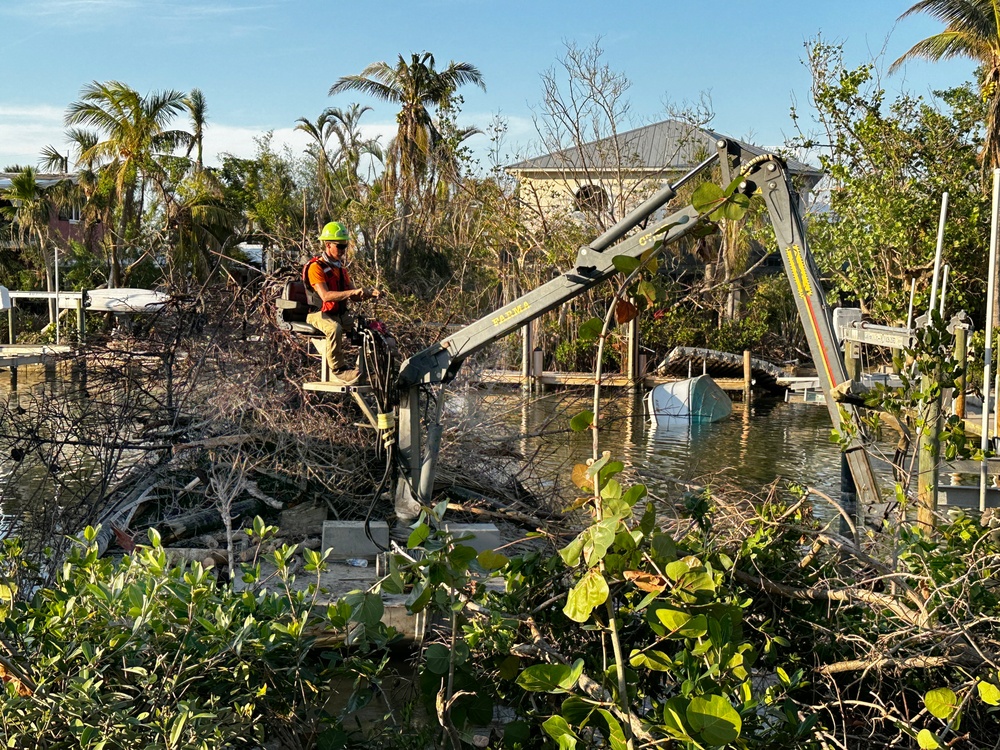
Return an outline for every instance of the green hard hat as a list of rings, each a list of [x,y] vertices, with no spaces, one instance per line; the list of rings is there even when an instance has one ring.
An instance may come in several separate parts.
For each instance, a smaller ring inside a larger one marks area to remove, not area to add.
[[[338,222],[329,222],[323,228],[319,236],[319,241],[326,241],[345,242],[349,241],[349,234],[345,226]]]

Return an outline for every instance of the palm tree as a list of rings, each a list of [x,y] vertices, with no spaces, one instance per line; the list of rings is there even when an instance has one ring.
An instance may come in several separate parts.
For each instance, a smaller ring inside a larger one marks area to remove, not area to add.
[[[988,111],[985,125],[986,131],[983,149],[981,153],[984,174],[988,174],[994,167],[1000,167],[1000,29],[997,22],[1000,17],[1000,0],[920,0],[900,16],[900,20],[919,13],[931,15],[946,24],[944,31],[919,41],[891,65],[890,72],[894,71],[909,59],[917,58],[937,61],[961,57],[971,59],[979,65],[979,86],[984,101],[988,101]]]
[[[112,226],[109,253],[109,284],[119,286],[122,281],[121,253],[129,244],[137,242],[148,180],[161,174],[162,170],[156,159],[159,154],[168,153],[180,146],[191,143],[192,136],[184,131],[168,129],[170,122],[185,106],[185,96],[180,92],[172,90],[141,95],[126,85],[116,81],[101,83],[95,81],[84,88],[80,100],[70,105],[65,118],[67,125],[83,125],[94,128],[100,138],[79,155],[82,163],[100,163],[112,179],[120,216],[117,228]]]
[[[196,152],[195,170],[200,173],[203,169],[203,140],[207,119],[207,105],[203,92],[195,87],[184,100],[183,103],[189,114],[192,130],[185,157],[190,158],[192,151]]]
[[[318,116],[315,123],[304,117],[298,118],[295,129],[302,131],[309,135],[313,142],[307,146],[306,153],[316,162],[316,173],[317,183],[320,190],[320,208],[324,217],[329,217],[331,213],[331,187],[333,167],[328,148],[328,144],[333,132],[333,124],[331,118],[331,109],[326,109]]]
[[[12,175],[10,187],[0,191],[0,198],[11,203],[0,207],[0,214],[10,221],[16,226],[22,248],[29,249],[34,242],[44,270],[47,291],[54,292],[54,258],[48,238],[49,219],[52,208],[47,192],[37,181],[37,174],[32,167],[24,167]],[[54,300],[49,300],[50,323],[54,321],[57,310]]]
[[[396,273],[400,273],[404,254],[407,223],[413,210],[414,198],[423,186],[435,148],[441,137],[428,110],[430,106],[445,107],[452,103],[454,94],[461,85],[474,84],[485,90],[481,72],[474,66],[465,62],[452,62],[443,70],[435,70],[435,58],[430,52],[412,54],[409,63],[399,54],[395,67],[384,61],[371,63],[360,74],[341,77],[329,90],[330,96],[346,91],[358,91],[399,106],[397,134],[388,149],[386,177],[390,190],[399,194],[399,223],[396,236],[394,265]]]

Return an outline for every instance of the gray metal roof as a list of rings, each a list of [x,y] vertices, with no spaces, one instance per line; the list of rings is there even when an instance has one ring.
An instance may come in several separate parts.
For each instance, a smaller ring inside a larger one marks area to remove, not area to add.
[[[716,142],[721,138],[730,138],[717,132],[674,120],[666,120],[585,144],[581,148],[573,147],[519,162],[505,167],[508,172],[555,171],[562,172],[586,169],[600,171],[604,165],[644,171],[686,171],[716,151]],[[790,173],[819,179],[821,170],[790,158],[787,162]],[[745,150],[754,155],[768,153],[765,149],[737,140]]]
[[[76,183],[77,177],[75,174],[67,173],[36,173],[35,176],[36,183],[42,188],[46,188],[63,181],[70,180]],[[0,189],[10,189],[12,178],[16,177],[18,173],[4,172],[0,172]]]

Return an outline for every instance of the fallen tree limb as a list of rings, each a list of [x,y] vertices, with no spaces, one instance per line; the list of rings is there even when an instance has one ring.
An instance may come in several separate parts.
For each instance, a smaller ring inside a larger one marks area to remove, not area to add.
[[[976,668],[982,666],[982,660],[970,653],[963,653],[950,656],[943,655],[935,656],[917,656],[902,658],[861,659],[844,661],[817,667],[813,670],[818,674],[827,675],[860,671],[874,671],[879,672],[889,669],[930,669],[951,666],[960,666]]]
[[[624,711],[614,699],[613,695],[599,683],[584,673],[580,676],[578,683],[581,689],[593,700],[606,704],[611,712],[617,715],[620,720],[628,724],[634,737],[646,743],[655,743],[655,738],[647,732],[640,717],[631,711]],[[532,634],[532,643],[515,645],[511,651],[514,655],[540,657],[547,661],[568,665],[571,661],[548,643],[537,627],[533,619],[528,618],[527,622]]]
[[[754,586],[768,593],[791,599],[840,602],[853,604],[859,602],[891,611],[894,615],[908,624],[923,630],[926,626],[925,616],[906,607],[899,601],[891,597],[856,587],[849,587],[837,589],[813,587],[809,588],[797,588],[779,583],[738,570],[733,575],[740,582]]]

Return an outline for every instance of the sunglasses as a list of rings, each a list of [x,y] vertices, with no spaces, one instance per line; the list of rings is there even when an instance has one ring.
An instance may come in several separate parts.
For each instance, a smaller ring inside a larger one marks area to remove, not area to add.
[[[349,244],[350,243],[344,242],[334,242],[333,244],[338,248],[342,250],[347,249]]]

